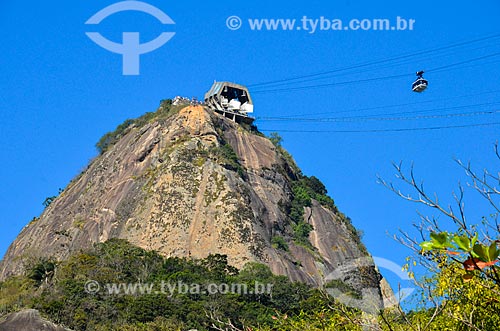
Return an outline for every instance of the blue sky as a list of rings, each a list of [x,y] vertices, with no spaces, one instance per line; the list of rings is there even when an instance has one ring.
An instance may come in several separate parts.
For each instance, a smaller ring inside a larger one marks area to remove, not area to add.
[[[0,3],[0,130],[2,177],[0,192],[0,257],[25,224],[43,210],[42,201],[62,188],[96,156],[95,144],[101,136],[125,120],[156,109],[160,100],[178,95],[202,98],[214,80],[227,80],[249,85],[317,73],[434,49],[499,33],[500,2],[485,0],[479,5],[469,1],[307,1],[198,2],[147,0],[171,17],[177,24],[164,26],[151,16],[137,12],[122,12],[109,17],[96,27],[83,24],[96,12],[116,1],[19,1],[5,0]],[[500,122],[499,114],[442,117],[447,114],[498,110],[500,68],[497,56],[428,73],[429,89],[420,95],[410,91],[415,71],[438,68],[500,52],[500,43],[498,38],[364,68],[356,72],[300,84],[288,84],[278,88],[351,81],[356,83],[292,91],[263,92],[264,88],[255,86],[253,96],[258,128],[280,132],[284,139],[284,146],[290,151],[305,174],[320,177],[337,204],[364,233],[364,241],[372,254],[403,264],[409,251],[388,237],[399,228],[411,230],[411,223],[417,220],[417,205],[405,202],[375,182],[378,174],[390,181],[395,175],[390,162],[414,162],[417,176],[425,180],[429,191],[437,192],[446,203],[458,180],[464,180],[463,172],[454,164],[453,157],[472,161],[479,169],[493,165],[493,144],[498,139],[499,125],[424,131],[380,132],[304,132],[309,131],[358,131],[462,125]],[[300,19],[304,16],[345,20],[401,17],[415,20],[414,31],[317,31],[313,34],[303,31],[251,31],[247,19],[270,18]],[[174,31],[176,35],[160,49],[140,57],[140,76],[123,76],[121,70],[121,56],[100,48],[84,34],[88,31],[97,31],[110,40],[120,41],[123,31],[140,31],[142,43],[155,38],[163,31]],[[419,115],[439,115],[433,118],[331,122],[267,121],[263,118],[302,115],[309,118],[321,118],[314,113],[329,113],[321,116],[415,117]],[[471,193],[467,197],[472,223],[484,214],[477,196]],[[226,27],[226,18],[232,15],[240,16],[244,24],[234,32]],[[359,82],[365,79],[404,75],[398,78]],[[409,112],[413,115],[388,115]]]

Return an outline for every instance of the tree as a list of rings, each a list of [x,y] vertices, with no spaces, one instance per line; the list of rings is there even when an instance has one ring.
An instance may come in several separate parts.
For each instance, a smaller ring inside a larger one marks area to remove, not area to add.
[[[275,146],[279,148],[283,147],[282,146],[283,138],[276,132],[272,132],[270,135],[269,139],[273,144]]]
[[[448,223],[436,217],[420,215],[421,222],[414,225],[418,233],[418,239],[404,231],[394,238],[414,251],[414,265],[420,264],[429,270],[429,275],[415,282],[422,289],[423,299],[433,304],[431,308],[422,310],[411,317],[400,311],[406,324],[415,324],[415,318],[421,319],[419,325],[431,330],[438,325],[441,329],[445,324],[453,330],[500,330],[500,318],[497,313],[500,309],[500,269],[499,258],[500,229],[498,221],[500,210],[500,179],[498,171],[492,172],[485,170],[481,173],[474,170],[470,163],[466,163],[456,160],[457,164],[464,170],[468,178],[467,186],[459,185],[457,193],[452,194],[456,205],[445,206],[440,203],[438,197],[427,192],[422,182],[416,180],[412,166],[407,174],[400,164],[395,166],[398,178],[413,190],[413,194],[404,193],[393,185],[379,178],[380,182],[405,200],[418,203],[437,211]],[[482,220],[476,223],[470,223],[467,214],[465,199],[466,188],[472,189],[484,199],[493,210],[485,211]],[[495,157],[500,161],[499,144],[495,144]],[[389,329],[394,330],[394,326],[388,322]],[[413,274],[409,263],[406,268]],[[427,310],[427,317],[422,318]]]
[[[222,279],[228,275],[234,275],[238,274],[238,269],[228,264],[228,256],[224,254],[211,254],[202,261],[202,266],[211,272],[217,275]]]
[[[33,280],[38,284],[42,283],[42,282],[47,280],[51,278],[54,273],[56,267],[56,263],[54,261],[47,259],[41,259],[29,272],[28,277]]]

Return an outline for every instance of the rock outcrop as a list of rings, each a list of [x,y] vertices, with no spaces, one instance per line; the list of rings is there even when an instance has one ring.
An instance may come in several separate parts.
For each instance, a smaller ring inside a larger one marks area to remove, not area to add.
[[[189,106],[179,110],[162,108],[144,120],[131,122],[101,154],[51,203],[41,215],[26,226],[9,248],[0,266],[0,279],[22,273],[28,262],[41,257],[64,259],[71,253],[114,237],[123,238],[145,249],[156,250],[166,256],[188,256],[201,259],[212,253],[227,254],[231,264],[239,268],[249,261],[256,261],[268,264],[274,273],[288,276],[292,280],[321,285],[331,270],[344,263],[368,255],[349,221],[335,208],[328,207],[314,199],[304,210],[303,222],[312,225],[307,244],[299,243],[294,236],[294,225],[288,212],[293,198],[292,184],[302,175],[288,154],[256,131],[233,122],[200,106]],[[379,287],[380,275],[375,270],[352,283],[359,287]],[[275,245],[275,236],[284,241],[282,245]]]
[[[0,331],[57,331],[70,331],[70,330],[57,325],[41,317],[38,311],[34,309],[27,309],[19,312],[13,313],[8,315],[4,320],[0,320]]]

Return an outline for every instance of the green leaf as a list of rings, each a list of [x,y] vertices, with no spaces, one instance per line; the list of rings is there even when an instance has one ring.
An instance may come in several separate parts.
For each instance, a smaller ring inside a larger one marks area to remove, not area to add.
[[[482,250],[481,245],[479,244],[475,244],[473,247],[472,251],[470,252],[473,258],[480,258],[480,257]]]
[[[497,248],[497,246],[496,242],[494,242],[489,246],[487,246],[479,244],[474,245],[473,251],[472,253],[473,257],[478,257],[481,261],[488,262],[494,261],[498,259],[500,254],[500,249]]]
[[[471,241],[470,247],[474,247],[474,246],[476,243],[478,239],[478,234],[477,231]]]
[[[489,249],[488,247],[481,244],[476,244],[473,248],[473,253],[475,253],[476,257],[483,261],[488,262],[489,262]]]
[[[431,251],[433,248],[434,250],[434,246],[433,242],[429,241],[425,241],[419,244],[423,251]]]
[[[485,262],[488,262],[493,261],[497,259],[498,258],[500,254],[500,250],[497,247],[497,245],[495,241],[494,240],[490,246],[489,245],[488,252],[488,261]]]
[[[460,236],[456,235],[453,237],[453,241],[457,244],[458,248],[466,252],[470,252],[472,248],[470,239],[466,236]]]
[[[449,238],[448,233],[444,232],[438,233],[434,233],[434,232],[430,234],[431,240],[433,243],[433,247],[439,249],[449,248],[453,248],[454,246],[449,242]]]

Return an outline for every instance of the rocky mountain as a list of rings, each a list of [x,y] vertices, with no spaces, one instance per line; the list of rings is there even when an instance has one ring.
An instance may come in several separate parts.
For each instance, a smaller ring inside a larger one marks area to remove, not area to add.
[[[201,106],[175,106],[165,100],[156,112],[149,113],[136,120],[128,120],[115,131],[104,136],[98,144],[101,154],[50,203],[40,217],[34,219],[24,228],[8,250],[0,266],[0,279],[23,272],[30,263],[44,257],[59,260],[67,258],[71,253],[115,237],[123,238],[140,247],[157,251],[164,255],[203,258],[212,253],[226,254],[231,264],[239,268],[249,261],[257,261],[267,264],[275,274],[285,275],[292,280],[318,285],[325,284],[325,277],[339,266],[369,255],[349,219],[339,212],[319,180],[303,175],[289,154],[280,146],[279,139],[270,140],[258,132],[255,127],[236,123]],[[380,289],[380,276],[374,267],[367,267],[360,272],[347,271],[340,280],[358,289],[369,287]]]
[[[70,330],[56,325],[53,323],[41,317],[38,311],[33,309],[27,309],[14,313],[10,314],[4,318],[4,320],[0,322],[0,331],[11,331],[15,330],[32,331],[70,331]]]

